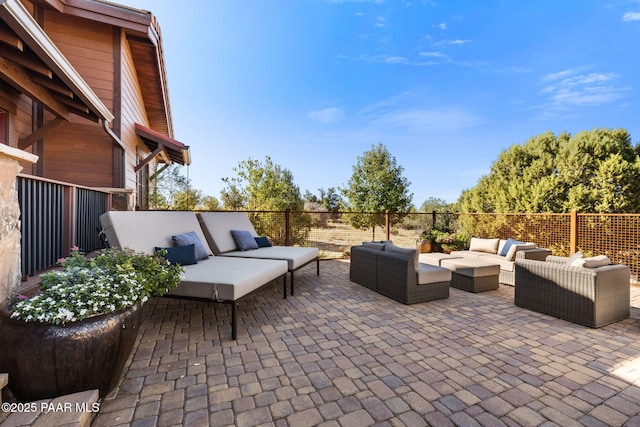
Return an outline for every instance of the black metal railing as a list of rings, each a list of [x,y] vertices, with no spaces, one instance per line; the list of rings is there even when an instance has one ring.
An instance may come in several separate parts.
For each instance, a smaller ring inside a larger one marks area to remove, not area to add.
[[[30,176],[20,175],[15,182],[21,213],[21,268],[23,276],[32,276],[55,265],[57,260],[68,255],[71,247],[77,247],[86,253],[102,247],[99,232],[99,216],[108,210],[110,202],[110,194],[104,192]]]

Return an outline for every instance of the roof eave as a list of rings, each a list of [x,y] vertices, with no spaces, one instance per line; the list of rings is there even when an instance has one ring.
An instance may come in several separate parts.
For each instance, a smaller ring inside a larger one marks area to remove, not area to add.
[[[113,122],[114,116],[66,58],[29,13],[19,0],[0,0],[0,16],[24,41],[92,111],[98,118],[107,122]]]

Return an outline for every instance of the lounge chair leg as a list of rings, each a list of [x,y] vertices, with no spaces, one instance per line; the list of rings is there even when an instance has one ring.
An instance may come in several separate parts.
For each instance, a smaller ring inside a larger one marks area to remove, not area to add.
[[[283,289],[284,299],[287,299],[287,284],[286,275],[287,274],[283,275]]]
[[[294,293],[294,271],[291,271],[291,294],[293,297]]]
[[[232,305],[232,322],[231,326],[232,330],[232,340],[236,340],[237,338],[237,302],[233,300]]]
[[[320,274],[320,269],[319,258],[316,259],[317,265],[317,276],[321,275]]]

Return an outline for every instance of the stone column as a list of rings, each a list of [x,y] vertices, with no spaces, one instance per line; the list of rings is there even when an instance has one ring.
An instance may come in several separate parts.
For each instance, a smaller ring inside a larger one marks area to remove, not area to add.
[[[29,153],[0,143],[0,302],[2,302],[19,288],[21,277],[21,243],[20,220],[20,209],[17,192],[15,188],[16,177],[22,168],[18,161],[36,163],[39,157]]]

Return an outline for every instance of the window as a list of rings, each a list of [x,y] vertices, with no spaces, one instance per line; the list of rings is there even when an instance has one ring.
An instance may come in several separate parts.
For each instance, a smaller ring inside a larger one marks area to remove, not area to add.
[[[137,174],[137,209],[146,210],[150,207],[148,206],[149,200],[149,165],[147,164],[140,169]]]

